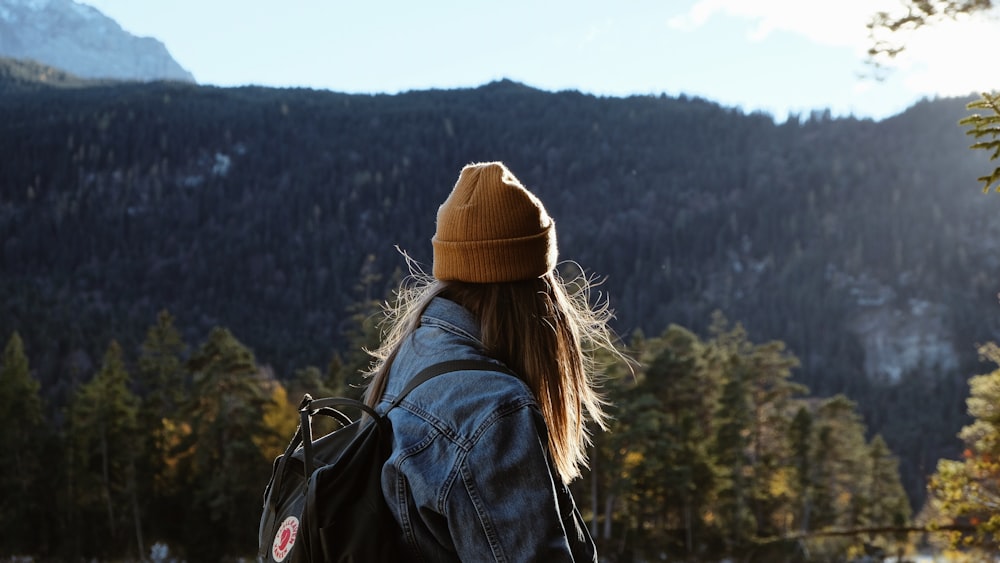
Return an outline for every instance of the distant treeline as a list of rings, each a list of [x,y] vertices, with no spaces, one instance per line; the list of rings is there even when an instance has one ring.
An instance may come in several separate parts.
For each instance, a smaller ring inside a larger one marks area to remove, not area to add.
[[[502,159],[545,201],[557,224],[561,255],[600,277],[617,313],[616,327],[629,341],[636,331],[659,335],[673,323],[705,335],[716,309],[764,339],[784,341],[802,360],[790,377],[822,397],[846,396],[868,424],[867,442],[878,432],[900,457],[901,478],[913,506],[920,506],[936,460],[961,454],[956,434],[965,422],[966,378],[979,369],[974,346],[1000,336],[1000,316],[991,313],[1000,276],[999,225],[975,184],[984,166],[957,125],[966,100],[925,101],[886,121],[834,119],[822,111],[777,123],[768,115],[748,115],[701,99],[661,97],[601,98],[573,92],[546,93],[506,80],[473,89],[368,96],[299,89],[219,88],[174,83],[104,84],[34,80],[36,68],[0,63],[0,222],[0,335],[20,333],[47,406],[59,416],[98,370],[109,342],[116,339],[126,358],[139,355],[142,331],[161,308],[176,313],[178,332],[196,342],[219,326],[227,327],[272,368],[282,386],[307,365],[357,367],[364,355],[353,346],[358,314],[370,314],[369,302],[387,297],[405,272],[396,245],[421,264],[429,264],[434,215],[465,162]],[[956,349],[955,368],[915,364],[895,382],[870,376],[854,320],[873,306],[907,316],[912,301],[940,305],[943,347]]]

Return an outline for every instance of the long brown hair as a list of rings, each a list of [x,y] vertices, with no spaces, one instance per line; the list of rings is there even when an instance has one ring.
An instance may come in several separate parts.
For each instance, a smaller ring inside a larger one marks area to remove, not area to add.
[[[587,465],[586,450],[591,442],[586,422],[591,421],[606,430],[606,404],[598,388],[598,367],[593,359],[596,349],[607,349],[613,358],[628,361],[616,345],[614,336],[607,323],[613,317],[606,301],[590,304],[591,279],[581,276],[566,284],[554,269],[540,278],[515,282],[478,284],[437,280],[416,270],[401,287],[393,304],[386,306],[386,330],[380,348],[369,352],[373,357],[372,367],[366,375],[372,378],[365,394],[368,405],[375,405],[384,393],[391,365],[404,339],[419,326],[420,316],[434,297],[441,296],[461,304],[478,319],[486,354],[502,362],[517,373],[536,397],[548,429],[548,446],[558,473],[566,483],[580,475],[580,469]]]

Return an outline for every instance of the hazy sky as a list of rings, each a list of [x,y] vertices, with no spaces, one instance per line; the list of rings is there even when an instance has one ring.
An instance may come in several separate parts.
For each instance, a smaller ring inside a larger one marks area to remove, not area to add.
[[[202,84],[231,85],[299,86],[353,93],[394,93],[413,89],[473,87],[505,77],[545,90],[572,89],[599,95],[661,94],[698,96],[749,112],[764,111],[782,120],[790,113],[804,114],[829,108],[835,115],[882,118],[899,112],[923,97],[962,95],[1000,88],[1000,65],[996,58],[1000,17],[940,25],[911,34],[907,48],[886,80],[875,80],[864,56],[869,44],[865,25],[875,10],[898,8],[898,0],[571,0],[390,0],[77,0],[97,8],[136,35],[155,37],[163,41],[174,58]]]

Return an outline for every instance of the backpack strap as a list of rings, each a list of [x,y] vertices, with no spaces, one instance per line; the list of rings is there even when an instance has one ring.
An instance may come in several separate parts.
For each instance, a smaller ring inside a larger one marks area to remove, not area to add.
[[[514,372],[505,366],[488,360],[466,359],[446,361],[429,366],[413,377],[399,394],[390,404],[385,413],[399,405],[406,396],[417,387],[435,376],[454,371],[495,371],[515,376]]]

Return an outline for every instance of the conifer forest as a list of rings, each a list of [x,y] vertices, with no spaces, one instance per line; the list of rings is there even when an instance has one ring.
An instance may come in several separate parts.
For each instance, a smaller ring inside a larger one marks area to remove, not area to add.
[[[84,81],[13,60],[0,64],[0,559],[131,561],[170,556],[191,562],[254,558],[263,489],[298,422],[296,407],[303,394],[359,396],[381,309],[407,274],[406,256],[429,269],[435,214],[465,163],[501,159],[543,201],[557,224],[563,277],[587,275],[599,281],[592,296],[615,309],[614,327],[634,368],[608,360],[603,387],[613,418],[609,432],[595,432],[590,468],[571,488],[605,561],[848,561],[946,550],[970,559],[996,551],[1000,537],[1000,350],[1000,223],[995,218],[1000,201],[976,183],[987,165],[959,126],[971,99],[925,99],[897,116],[876,122],[815,112],[778,122],[769,115],[744,113],[699,98],[655,96],[603,98],[572,91],[546,92],[506,80],[471,89],[414,91],[395,95],[352,95],[317,90]]]

